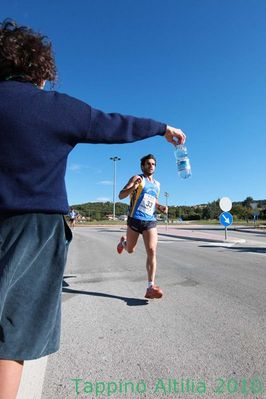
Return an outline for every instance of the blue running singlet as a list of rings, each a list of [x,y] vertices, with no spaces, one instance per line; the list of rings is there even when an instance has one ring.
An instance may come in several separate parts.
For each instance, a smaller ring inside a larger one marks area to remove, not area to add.
[[[142,180],[137,189],[131,194],[130,198],[130,202],[128,216],[136,219],[148,221],[156,221],[156,203],[159,196],[160,188],[160,183],[154,179],[152,183],[147,177],[146,178],[143,174],[139,176],[143,179]]]

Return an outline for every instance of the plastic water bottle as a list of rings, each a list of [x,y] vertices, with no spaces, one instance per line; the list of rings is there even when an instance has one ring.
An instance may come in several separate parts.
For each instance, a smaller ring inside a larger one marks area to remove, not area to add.
[[[189,160],[187,148],[184,144],[179,144],[181,145],[176,145],[175,152],[174,152],[177,164],[178,173],[181,178],[186,179],[190,177],[192,173],[191,174],[191,169],[190,160]]]

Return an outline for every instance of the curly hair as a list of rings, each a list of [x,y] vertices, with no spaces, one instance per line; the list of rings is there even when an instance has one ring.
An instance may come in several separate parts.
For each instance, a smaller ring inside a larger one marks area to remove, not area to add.
[[[23,26],[18,26],[16,22],[6,18],[0,25],[0,80],[17,80],[30,82],[37,85],[41,85],[42,81],[47,80],[54,83],[56,79],[56,69],[54,57],[52,51],[52,46],[50,41],[48,41],[47,37],[35,32],[30,28]]]
[[[141,166],[142,168],[145,164],[146,160],[151,159],[153,159],[155,162],[155,166],[156,164],[156,159],[154,155],[153,154],[149,154],[147,155],[143,157],[142,157],[140,161],[141,161]]]

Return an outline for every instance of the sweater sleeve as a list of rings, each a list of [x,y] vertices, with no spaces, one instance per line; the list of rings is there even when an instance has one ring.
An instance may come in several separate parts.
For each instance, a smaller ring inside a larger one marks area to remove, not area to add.
[[[56,97],[55,105],[52,112],[56,112],[54,119],[58,121],[64,132],[67,131],[73,143],[90,143],[99,144],[104,143],[109,144],[128,143],[144,139],[158,135],[164,135],[166,130],[166,124],[147,118],[142,118],[114,113],[106,113],[100,110],[93,108],[88,104],[82,101],[65,94],[56,93]]]
[[[91,108],[91,115],[90,128],[85,138],[84,142],[91,143],[128,143],[159,135],[164,135],[166,128],[166,124],[158,122],[154,120],[146,118],[140,118],[132,116],[124,115],[117,113],[105,113],[97,109]]]

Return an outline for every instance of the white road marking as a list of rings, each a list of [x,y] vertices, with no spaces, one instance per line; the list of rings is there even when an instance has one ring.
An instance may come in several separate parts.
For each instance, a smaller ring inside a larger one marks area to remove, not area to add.
[[[158,242],[161,243],[170,243],[168,244],[178,241],[188,241],[184,239],[175,238],[177,239],[166,240],[168,239],[159,239]]]
[[[212,246],[216,247],[214,246],[227,247],[231,247],[235,245],[235,243],[218,242],[217,242],[205,242],[204,245],[207,246]]]

